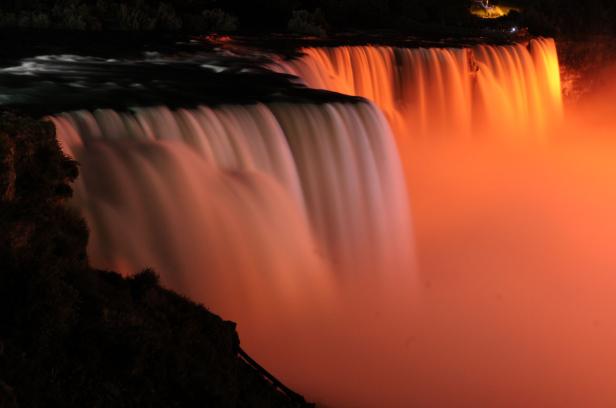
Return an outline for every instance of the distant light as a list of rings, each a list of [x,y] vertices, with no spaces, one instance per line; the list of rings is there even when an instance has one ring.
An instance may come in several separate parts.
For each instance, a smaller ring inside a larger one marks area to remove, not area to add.
[[[512,32],[510,33],[516,33],[518,30],[518,28],[514,26],[515,27],[512,27],[510,31]]]
[[[497,19],[506,16],[515,11],[520,13],[521,9],[517,7],[501,5],[490,5],[489,2],[479,1],[475,1],[470,8],[470,13],[480,18],[485,19]]]

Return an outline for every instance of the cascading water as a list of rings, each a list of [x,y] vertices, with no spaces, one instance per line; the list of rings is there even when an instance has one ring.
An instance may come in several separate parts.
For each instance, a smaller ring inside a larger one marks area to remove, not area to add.
[[[298,75],[307,86],[367,97],[373,102],[339,103],[278,102],[183,109],[159,107],[69,112],[52,117],[65,150],[81,162],[82,175],[76,185],[75,205],[82,210],[92,231],[89,252],[94,264],[130,273],[151,265],[162,275],[163,282],[238,323],[244,347],[282,380],[311,399],[332,406],[445,406],[614,406],[613,320],[614,218],[614,145],[556,141],[550,128],[563,117],[558,61],[553,40],[535,39],[524,45],[494,46],[480,45],[464,49],[408,49],[385,47],[308,48],[300,59],[278,62],[277,70]],[[609,121],[597,136],[613,138],[612,112],[592,109],[590,114],[566,121],[571,130],[558,132],[558,137],[577,136],[592,122]],[[411,241],[408,189],[411,193],[415,242]],[[418,274],[411,296],[403,278]],[[516,141],[512,143],[482,143],[495,140]],[[412,246],[417,246],[417,260],[412,259]]]
[[[532,39],[527,45],[519,44],[508,46],[477,45],[471,48],[405,48],[361,46],[326,48],[304,48],[302,57],[294,60],[277,61],[271,68],[299,77],[304,84],[311,87],[364,97],[376,103],[387,116],[401,144],[407,139],[467,137],[481,131],[522,139],[528,135],[542,136],[547,127],[562,116],[560,77],[556,47],[553,39]]]
[[[277,103],[240,106],[200,107],[195,109],[141,108],[126,113],[107,110],[70,112],[53,117],[63,149],[82,163],[82,176],[77,183],[75,203],[82,211],[92,231],[89,253],[95,265],[131,274],[148,265],[160,272],[164,283],[248,327],[247,314],[256,328],[267,318],[306,301],[317,303],[331,284],[334,274],[343,279],[361,279],[362,275],[378,273],[411,274],[411,242],[409,209],[400,165],[392,135],[381,113],[369,103],[316,105]]]

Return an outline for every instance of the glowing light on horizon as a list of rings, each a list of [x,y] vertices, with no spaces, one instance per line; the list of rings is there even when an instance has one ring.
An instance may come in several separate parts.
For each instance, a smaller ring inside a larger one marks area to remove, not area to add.
[[[483,19],[496,19],[504,17],[515,11],[519,13],[520,9],[516,7],[503,5],[490,5],[488,0],[483,1],[477,1],[470,8],[471,14]]]

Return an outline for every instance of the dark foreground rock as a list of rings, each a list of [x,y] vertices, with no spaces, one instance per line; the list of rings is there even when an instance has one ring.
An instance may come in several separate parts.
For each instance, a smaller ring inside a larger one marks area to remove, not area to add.
[[[278,383],[242,354],[234,323],[225,321],[198,305],[174,293],[161,288],[154,273],[148,270],[128,280],[112,272],[98,271],[89,267],[86,254],[87,228],[81,217],[66,206],[64,201],[71,196],[70,182],[78,176],[78,165],[64,156],[57,145],[53,125],[6,112],[0,112],[0,407],[299,407],[307,405],[302,398]]]

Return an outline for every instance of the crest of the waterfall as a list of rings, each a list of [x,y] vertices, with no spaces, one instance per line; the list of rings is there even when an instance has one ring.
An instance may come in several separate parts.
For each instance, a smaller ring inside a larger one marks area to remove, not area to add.
[[[405,185],[394,139],[382,114],[369,103],[296,104],[276,103],[171,110],[165,107],[137,108],[122,112],[112,110],[76,111],[51,117],[64,150],[80,162],[82,175],[76,182],[74,204],[81,209],[92,232],[89,253],[94,264],[131,274],[146,266],[155,267],[166,284],[234,318],[261,311],[265,304],[280,308],[320,297],[335,278],[353,279],[364,274],[411,273],[411,225]]]
[[[542,137],[548,127],[559,121],[562,115],[562,105],[558,59],[555,42],[551,39],[537,38],[526,44],[502,46],[481,45],[471,48],[403,48],[364,46],[347,46],[328,48],[304,48],[302,58],[277,62],[271,67],[275,70],[295,75],[307,86],[365,97],[378,105],[386,115],[401,144],[405,145],[404,139],[438,138],[455,139],[480,135],[492,138],[523,139]]]
[[[475,86],[476,91],[474,108],[478,123],[486,132],[516,136],[522,138],[527,134],[540,137],[545,135],[547,130],[560,122],[563,112],[559,65],[555,42],[551,39],[532,40],[527,46],[522,45],[504,46],[499,47],[480,45],[473,49],[474,60],[477,66]]]

